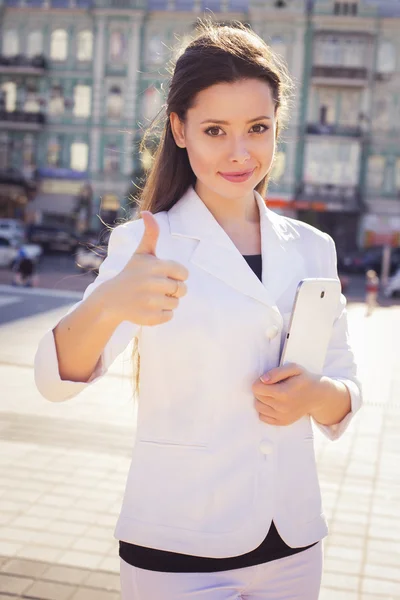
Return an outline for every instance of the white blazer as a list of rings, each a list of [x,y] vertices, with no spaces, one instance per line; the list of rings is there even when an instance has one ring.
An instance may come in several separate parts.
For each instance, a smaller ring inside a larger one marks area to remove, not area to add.
[[[313,445],[313,431],[310,418],[305,417],[289,426],[272,426],[261,422],[255,408],[251,388],[254,381],[269,369],[278,365],[281,348],[298,282],[305,277],[337,277],[335,246],[330,237],[306,224],[275,214],[267,208],[261,196],[255,194],[260,209],[263,268],[261,282],[191,187],[171,210],[155,215],[160,227],[157,257],[179,261],[189,269],[188,290],[170,322],[154,327],[141,327],[125,321],[118,327],[105,348],[101,359],[88,383],[62,381],[59,376],[53,333],[48,331],[40,343],[35,360],[36,385],[43,396],[52,401],[62,401],[74,396],[105,373],[117,355],[137,336],[141,358],[140,391],[136,439],[122,508],[115,532],[117,539],[149,547],[207,557],[226,557],[240,555],[257,547],[264,538],[273,519],[282,538],[292,547],[308,545],[327,535],[327,525],[322,509]],[[362,401],[353,354],[349,346],[345,302],[342,296],[323,374],[345,382],[351,394],[352,410],[340,424],[331,427],[316,425],[332,440],[343,433]],[[118,226],[111,235],[108,255],[96,280],[86,289],[85,298],[100,284],[120,272],[134,251],[143,234],[143,222],[139,220]]]

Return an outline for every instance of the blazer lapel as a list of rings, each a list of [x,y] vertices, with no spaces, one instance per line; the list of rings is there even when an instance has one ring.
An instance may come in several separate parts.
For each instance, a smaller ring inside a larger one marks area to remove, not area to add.
[[[249,267],[232,241],[191,187],[179,201],[168,212],[169,221],[172,235],[197,239],[199,242],[191,257],[191,262],[245,295],[249,296],[278,311],[276,301],[289,284],[291,279],[291,273],[296,273],[301,261],[299,253],[288,250],[289,242],[297,236],[295,230],[287,231],[284,220],[268,210],[261,196],[256,193],[256,198],[260,211],[260,220],[263,264],[262,283]]]
[[[297,284],[304,277],[305,269],[304,259],[298,248],[298,244],[294,243],[299,237],[299,233],[289,220],[268,209],[261,195],[255,192],[255,196],[259,207],[262,248],[262,259],[263,267],[262,278],[263,284],[269,292],[276,305],[281,297],[289,287],[293,287],[293,283]]]

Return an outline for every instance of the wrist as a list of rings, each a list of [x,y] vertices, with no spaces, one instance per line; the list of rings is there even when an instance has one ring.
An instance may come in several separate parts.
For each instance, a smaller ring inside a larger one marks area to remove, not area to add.
[[[107,281],[100,285],[94,291],[88,298],[88,303],[92,305],[92,308],[99,322],[109,327],[116,328],[123,320],[120,316],[113,300],[112,290],[113,292],[112,281]]]

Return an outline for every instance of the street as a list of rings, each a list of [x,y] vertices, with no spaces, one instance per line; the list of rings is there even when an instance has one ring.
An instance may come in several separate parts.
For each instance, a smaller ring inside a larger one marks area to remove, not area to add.
[[[93,275],[71,275],[67,265],[53,276],[51,289],[20,289],[0,284],[1,453],[0,566],[0,600],[20,598],[43,600],[115,600],[119,599],[118,546],[113,537],[113,530],[120,507],[134,436],[134,405],[132,397],[130,348],[115,362],[107,376],[74,399],[64,403],[52,404],[44,400],[35,389],[33,379],[33,357],[39,340],[81,295],[72,285],[66,292],[58,284],[65,277],[85,278],[85,288]],[[387,302],[369,318],[364,317],[364,304],[356,301],[349,304],[350,330],[364,388],[365,405],[342,439],[332,444],[316,431],[316,451],[325,510],[330,526],[330,534],[324,542],[325,562],[321,600],[400,600],[400,436],[400,355],[399,351],[400,309],[398,303]]]

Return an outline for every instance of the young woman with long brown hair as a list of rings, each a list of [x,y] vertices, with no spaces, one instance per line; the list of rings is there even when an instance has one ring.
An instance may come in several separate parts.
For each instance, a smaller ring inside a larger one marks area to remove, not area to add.
[[[317,377],[296,365],[277,366],[298,281],[307,277],[337,277],[335,247],[330,237],[303,223],[275,214],[266,207],[264,197],[290,89],[288,73],[266,44],[246,27],[217,26],[207,23],[177,60],[169,89],[164,127],[153,166],[141,195],[141,218],[116,227],[110,237],[108,257],[82,299],[41,341],[35,363],[37,388],[52,402],[70,398],[103,375],[117,355],[134,339],[140,359],[137,431],[123,504],[115,534],[120,541],[122,600],[238,600],[315,600],[319,593],[322,565],[322,540],[327,534],[314,457],[312,420],[331,440],[340,437],[362,402],[353,355],[348,342],[345,299],[339,305],[323,374]]]

